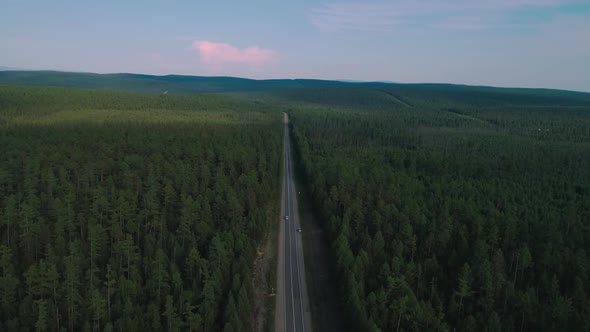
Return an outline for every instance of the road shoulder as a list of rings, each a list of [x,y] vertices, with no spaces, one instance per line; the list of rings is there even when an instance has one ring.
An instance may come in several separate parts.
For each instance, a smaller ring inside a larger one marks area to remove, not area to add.
[[[319,331],[332,331],[336,332],[347,331],[343,320],[344,309],[339,297],[337,286],[337,280],[332,269],[329,242],[320,225],[319,221],[314,214],[310,195],[307,191],[307,187],[302,184],[299,171],[296,166],[294,170],[295,178],[295,185],[298,189],[295,203],[301,223],[302,231],[303,253],[305,261],[305,270],[310,311],[314,313],[312,320],[313,326]]]

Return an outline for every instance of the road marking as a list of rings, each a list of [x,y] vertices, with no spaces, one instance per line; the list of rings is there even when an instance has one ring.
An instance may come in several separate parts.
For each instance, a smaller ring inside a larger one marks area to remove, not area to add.
[[[291,290],[292,314],[293,320],[293,331],[296,331],[296,320],[294,299],[293,284],[293,271],[292,248],[292,241],[291,230],[289,226],[289,231],[285,233],[289,238],[289,256],[290,276],[291,282],[290,286]],[[286,157],[286,172],[287,178],[286,180],[287,184],[286,188],[287,192],[287,216],[291,215],[291,210],[290,187],[290,175],[289,158],[288,141],[288,137],[287,128],[285,128],[286,135],[285,136],[286,141],[285,145]],[[288,225],[292,224],[292,220]]]
[[[301,316],[300,317],[302,321],[301,320],[302,331],[305,331],[305,323],[303,305],[303,299],[301,283],[301,276],[299,258],[297,246],[297,238],[295,238],[295,253],[297,270],[298,280],[299,289],[300,305]],[[296,211],[293,207],[293,210],[294,220],[297,220]],[[289,155],[290,153],[290,139],[289,141]],[[291,200],[290,204],[294,203]],[[297,236],[297,234],[294,235]]]
[[[298,216],[293,199],[293,192],[297,196],[296,190],[292,185],[292,176],[290,134],[288,131],[288,121],[285,113],[285,129],[284,133],[285,163],[284,175],[285,187],[285,193],[286,202],[284,202],[284,209],[285,213],[284,217],[286,224],[283,228],[285,231],[285,259],[289,258],[289,264],[285,263],[284,272],[285,270],[285,278],[283,281],[286,286],[288,278],[290,278],[290,285],[292,312],[292,328],[294,332],[299,332],[297,322],[301,325],[300,331],[305,331],[305,312],[303,307],[304,296],[302,286],[303,285],[300,268],[302,268],[300,259],[297,233],[295,229],[297,216]],[[299,306],[300,314],[296,315],[294,289],[294,267],[296,270],[299,301]],[[288,301],[285,295],[283,314],[285,319],[284,326],[285,332],[288,332],[287,313],[287,307]],[[287,277],[287,267],[290,270],[289,277]],[[284,286],[283,294],[287,294]]]

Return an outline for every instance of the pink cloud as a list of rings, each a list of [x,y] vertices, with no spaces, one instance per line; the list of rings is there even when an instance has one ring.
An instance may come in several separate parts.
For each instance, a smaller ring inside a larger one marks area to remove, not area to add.
[[[198,51],[203,62],[217,65],[226,63],[245,64],[258,66],[273,63],[276,59],[276,52],[273,50],[260,48],[257,46],[241,49],[226,43],[219,43],[203,40],[193,42],[192,49]]]

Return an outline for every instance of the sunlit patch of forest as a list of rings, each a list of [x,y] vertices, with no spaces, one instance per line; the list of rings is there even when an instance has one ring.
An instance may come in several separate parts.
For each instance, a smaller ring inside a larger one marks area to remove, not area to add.
[[[282,115],[263,106],[222,96],[142,94],[57,88],[4,87],[0,87],[0,298],[0,331],[76,331],[251,330],[253,322],[253,302],[252,267],[259,241],[264,238],[277,213],[282,145]]]
[[[590,261],[588,250],[590,239],[590,105],[587,94],[564,96],[560,92],[481,89],[466,90],[425,86],[412,88],[391,87],[378,93],[361,89],[338,90],[326,89],[309,94],[293,91],[283,93],[279,99],[292,115],[292,127],[300,170],[312,193],[315,207],[331,240],[334,268],[338,274],[341,299],[347,309],[349,325],[353,331],[450,330],[468,331],[481,330],[493,331],[590,330]]]

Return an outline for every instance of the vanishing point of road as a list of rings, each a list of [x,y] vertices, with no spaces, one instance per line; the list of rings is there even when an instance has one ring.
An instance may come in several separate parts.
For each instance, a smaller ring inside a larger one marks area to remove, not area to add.
[[[301,234],[298,230],[300,226],[297,204],[297,192],[295,188],[293,179],[290,137],[288,127],[288,115],[284,114],[284,149],[285,155],[281,213],[281,224],[279,228],[279,244],[277,292],[275,319],[275,331],[294,332],[311,332],[311,317],[309,301],[305,279],[305,274]]]

